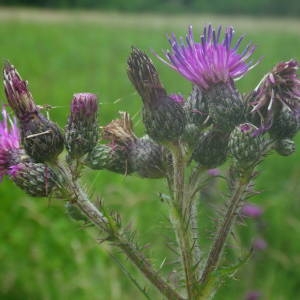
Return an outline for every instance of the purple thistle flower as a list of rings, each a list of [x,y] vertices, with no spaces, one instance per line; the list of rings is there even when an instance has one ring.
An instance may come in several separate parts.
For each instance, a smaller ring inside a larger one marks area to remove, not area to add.
[[[12,120],[9,116],[4,106],[2,112],[2,116],[3,120],[0,123],[0,181],[4,175],[8,172],[8,168],[10,167],[10,163],[14,154],[20,147],[20,133],[16,123],[16,119]]]
[[[259,206],[254,204],[248,203],[241,208],[241,213],[243,216],[255,219],[260,217],[263,213],[263,209]]]
[[[286,108],[297,116],[299,116],[300,110],[300,80],[297,76],[297,71],[299,68],[299,63],[295,60],[292,59],[288,61],[278,63],[272,70],[272,71],[265,75],[254,91],[254,101],[251,102],[252,107],[252,112],[258,112],[263,118],[262,123],[262,131],[266,131],[270,129],[272,125],[274,116],[275,118],[284,107]]]
[[[225,29],[225,35],[223,41],[220,40],[221,32],[221,26],[216,30],[210,25],[204,28],[203,33],[200,37],[200,42],[195,42],[192,30],[192,26],[189,27],[185,44],[182,36],[178,42],[174,34],[168,39],[171,46],[171,51],[166,51],[165,55],[168,61],[158,56],[159,59],[178,72],[183,76],[204,90],[208,90],[211,86],[220,83],[225,83],[240,79],[251,69],[256,65],[251,62],[246,62],[255,50],[255,46],[250,44],[246,47],[242,53],[238,53],[238,49],[243,39],[243,36],[239,38],[235,45],[231,47],[234,31],[232,27]]]

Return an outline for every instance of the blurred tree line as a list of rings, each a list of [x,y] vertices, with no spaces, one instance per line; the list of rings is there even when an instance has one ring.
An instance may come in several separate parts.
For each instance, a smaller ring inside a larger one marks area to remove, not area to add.
[[[137,12],[146,11],[157,11],[174,13],[175,12],[195,12],[225,14],[243,14],[266,15],[275,15],[298,16],[300,15],[300,0],[289,0],[285,1],[281,0],[253,0],[249,1],[237,0],[156,0],[132,0],[128,1],[120,0],[0,0],[0,4],[9,5],[31,6],[55,8],[86,8],[84,9],[94,8]]]

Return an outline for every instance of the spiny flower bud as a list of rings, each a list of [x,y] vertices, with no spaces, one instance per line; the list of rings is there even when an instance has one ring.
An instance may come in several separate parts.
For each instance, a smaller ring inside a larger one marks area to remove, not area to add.
[[[71,158],[79,158],[85,154],[91,151],[97,143],[99,136],[99,128],[97,122],[98,104],[98,100],[96,95],[89,93],[79,93],[74,95],[71,105],[71,113],[69,117],[68,123],[66,127],[65,136],[66,147]]]
[[[4,83],[5,91],[9,104],[16,114],[19,121],[22,143],[28,155],[38,162],[50,161],[55,160],[58,155],[62,151],[64,146],[63,137],[59,128],[56,124],[49,120],[40,113],[27,87],[27,83],[23,81],[13,66],[7,63],[4,68]]]
[[[286,138],[288,139],[285,139],[277,140],[274,146],[274,148],[278,154],[282,155],[283,156],[287,156],[291,155],[295,152],[296,148],[295,143],[293,140]]]
[[[52,161],[56,159],[58,155],[62,152],[64,145],[64,140],[60,128],[54,123],[39,113],[29,115],[27,119],[19,120],[20,126],[21,131],[22,143],[28,155],[32,157],[35,161],[40,162]]]
[[[24,163],[20,163],[16,165],[10,167],[8,172],[11,178],[16,184],[19,187],[23,190],[28,194],[35,197],[47,197],[51,196],[60,198],[62,197],[61,188],[61,181],[51,168],[42,163],[26,162]]]
[[[159,80],[159,76],[152,62],[147,55],[137,48],[133,48],[130,56],[128,59],[128,68],[127,72],[129,78],[141,97],[144,105],[143,110],[143,120],[146,130],[150,137],[157,141],[163,142],[174,141],[178,139],[183,132],[186,120],[182,105],[172,98],[168,96],[166,91]]]
[[[231,154],[237,161],[240,166],[246,167],[257,162],[261,157],[264,145],[264,142],[261,136],[255,134],[257,131],[257,127],[256,127],[250,123],[245,123],[238,126],[234,129],[230,135],[228,146],[229,150]]]
[[[127,175],[133,172],[132,166],[130,164],[128,158],[128,149],[124,146],[112,143],[107,145],[101,144],[96,145],[92,151],[88,154],[83,163],[89,168],[97,170],[101,170],[105,169],[114,172]]]
[[[277,139],[293,138],[296,134],[300,127],[300,120],[298,115],[288,109],[285,108],[275,117],[274,118],[272,126],[268,132],[272,138]]]
[[[240,95],[235,88],[233,84],[228,84],[220,83],[215,85],[210,89],[206,91],[204,95],[207,99],[209,114],[211,118],[213,123],[221,130],[226,132],[230,132],[234,127],[244,121],[244,115],[245,107],[241,99]]]
[[[194,85],[192,91],[185,104],[184,107],[187,117],[187,122],[198,126],[209,125],[210,122],[208,122],[209,117],[207,100],[204,96],[203,93],[197,85]]]
[[[200,138],[197,143],[193,153],[193,159],[200,164],[210,169],[219,166],[225,162],[227,155],[228,135],[214,129],[211,129],[200,136]]]
[[[148,136],[145,136],[141,138],[136,140],[131,146],[129,152],[129,159],[131,164],[133,168],[141,177],[148,178],[160,178],[166,176],[166,165],[165,154],[162,146],[157,144]]]

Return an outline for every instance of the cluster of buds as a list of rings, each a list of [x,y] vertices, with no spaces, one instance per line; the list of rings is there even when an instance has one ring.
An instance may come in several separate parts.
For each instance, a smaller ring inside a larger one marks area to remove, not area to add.
[[[289,155],[294,152],[295,146],[292,140],[299,128],[299,116],[300,82],[297,75],[298,61],[292,60],[277,64],[260,82],[256,88],[245,97],[238,92],[235,81],[241,78],[257,64],[249,60],[256,48],[251,43],[242,51],[238,51],[244,37],[240,37],[233,45],[234,33],[232,26],[226,29],[222,39],[222,27],[215,29],[210,25],[205,27],[198,41],[194,38],[192,27],[189,27],[185,39],[177,39],[173,34],[169,39],[171,49],[165,52],[165,58],[155,56],[192,83],[192,91],[186,100],[179,94],[168,94],[151,59],[141,49],[133,48],[127,61],[127,75],[140,96],[143,104],[142,115],[146,135],[140,138],[135,135],[129,114],[125,112],[120,113],[120,118],[102,127],[101,136],[98,123],[98,100],[96,95],[89,93],[81,93],[75,94],[71,103],[70,113],[64,134],[59,126],[44,116],[29,91],[27,82],[22,79],[15,67],[6,62],[4,69],[4,88],[9,105],[15,114],[18,122],[9,120],[6,110],[3,110],[3,119],[0,130],[0,142],[2,146],[0,153],[0,176],[7,174],[20,186],[26,186],[22,182],[30,181],[31,176],[36,178],[43,173],[43,180],[31,181],[34,185],[44,185],[43,192],[33,191],[30,187],[31,194],[48,195],[53,185],[59,190],[60,183],[51,167],[57,160],[61,152],[66,149],[68,163],[74,162],[98,171],[103,169],[127,175],[135,173],[144,178],[158,178],[165,177],[172,162],[169,147],[175,143],[184,143],[191,160],[208,169],[222,165],[228,157],[232,157],[239,170],[256,165],[267,151],[267,145],[272,144],[274,149],[281,155]]]
[[[158,178],[166,176],[165,154],[166,152],[163,147],[155,142],[147,135],[140,138],[136,137],[133,130],[132,121],[128,113],[124,112],[120,112],[120,119],[114,120],[104,127],[103,128],[103,138],[110,142],[107,144],[98,144],[94,149],[87,157],[85,164],[94,169],[105,169],[119,173],[128,174],[135,172],[140,176],[146,178]]]

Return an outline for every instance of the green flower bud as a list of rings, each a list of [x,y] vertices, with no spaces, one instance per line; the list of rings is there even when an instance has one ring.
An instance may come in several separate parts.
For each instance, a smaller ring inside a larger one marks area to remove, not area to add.
[[[24,162],[10,167],[8,174],[9,174],[11,179],[16,183],[16,185],[26,192],[28,194],[35,197],[51,197],[62,198],[63,194],[61,190],[62,184],[61,180],[54,172],[50,167],[42,163]]]
[[[249,166],[258,161],[261,157],[264,147],[264,142],[261,136],[254,135],[258,128],[250,123],[245,123],[238,126],[234,129],[230,135],[228,146],[229,151],[231,154],[237,161],[239,165],[245,167]]]
[[[274,148],[278,154],[284,156],[288,156],[294,153],[296,149],[295,144],[293,140],[286,138],[288,139],[285,139],[277,140],[275,144]]]
[[[154,142],[150,137],[146,136],[145,137],[138,139],[133,143],[131,144],[129,157],[130,163],[135,171],[142,177],[149,178],[160,178],[166,176],[166,168],[165,155],[163,147]]]
[[[128,60],[128,68],[127,72],[129,78],[141,97],[144,105],[143,110],[143,121],[147,132],[150,137],[156,141],[162,142],[175,141],[182,135],[185,125],[186,119],[182,104],[175,99],[167,95],[167,93],[160,81],[158,73],[149,57],[144,52],[134,47]]]
[[[204,96],[207,100],[209,112],[209,116],[211,117],[213,123],[219,129],[229,133],[235,126],[243,122],[244,118],[245,110],[245,106],[242,101],[240,95],[232,84],[219,83],[215,85],[205,92]]]
[[[272,126],[269,131],[271,137],[275,139],[280,139],[293,138],[296,134],[299,129],[299,116],[294,113],[288,109],[284,109],[279,112],[279,113],[276,118],[275,116],[273,122]]]
[[[200,136],[200,138],[197,143],[192,156],[195,161],[204,166],[210,169],[217,167],[223,164],[227,157],[227,153],[228,135],[214,129],[212,129]]]
[[[133,169],[129,162],[128,157],[128,149],[124,146],[116,144],[110,144],[106,145],[102,144],[98,144],[87,156],[83,162],[89,168],[97,170],[101,170],[105,169],[114,172],[122,174],[129,174],[133,172]]]
[[[205,122],[207,123],[204,125],[209,125],[210,122],[206,122],[207,121],[209,116],[208,109],[207,99],[203,96],[203,93],[198,86],[194,85],[191,93],[184,105],[184,107],[187,117],[187,122],[199,126],[203,126]]]

